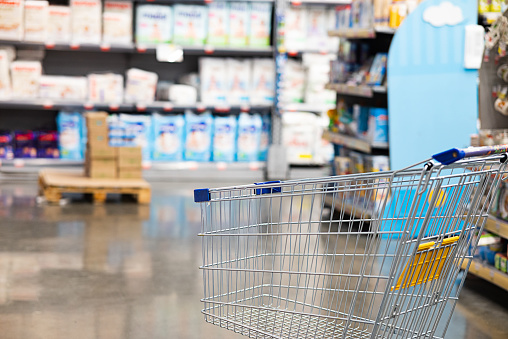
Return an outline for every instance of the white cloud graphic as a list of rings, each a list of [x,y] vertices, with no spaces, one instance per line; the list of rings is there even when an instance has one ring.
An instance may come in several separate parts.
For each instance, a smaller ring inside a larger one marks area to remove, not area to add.
[[[461,8],[452,4],[452,3],[446,1],[436,6],[430,6],[424,10],[423,15],[423,21],[427,22],[436,27],[441,27],[445,25],[453,26],[458,24],[464,20],[463,14]]]

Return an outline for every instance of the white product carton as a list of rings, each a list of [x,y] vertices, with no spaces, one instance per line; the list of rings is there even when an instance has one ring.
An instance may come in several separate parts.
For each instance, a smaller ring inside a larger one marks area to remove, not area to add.
[[[12,97],[19,98],[35,98],[38,96],[39,88],[39,83],[42,72],[42,67],[40,62],[36,61],[15,61],[11,63],[12,91]]]
[[[320,105],[325,108],[332,106],[336,103],[336,92],[324,88],[329,81],[330,61],[335,59],[335,54],[330,54],[326,55],[320,54],[304,53],[302,59],[305,70],[305,74],[304,76],[306,80],[304,99],[305,103]]]
[[[213,2],[208,5],[208,29],[207,44],[215,46],[223,46],[227,44],[228,37],[229,33],[229,4],[226,2]]]
[[[8,52],[5,50],[0,50],[0,99],[9,99],[11,95],[11,80],[9,67],[10,63]]]
[[[282,87],[282,95],[281,102],[286,103],[298,103],[303,101],[305,86],[305,70],[303,66],[300,62],[293,60],[287,60],[285,64],[284,69]]]
[[[71,11],[70,7],[66,6],[54,6],[50,5],[48,11],[49,15],[48,32],[48,36],[47,41],[51,43],[70,43],[72,38],[71,31]]]
[[[318,51],[328,51],[328,36],[327,32],[328,26],[328,15],[326,7],[318,7],[314,6],[309,8],[307,14],[308,18],[307,35],[307,49]]]
[[[270,46],[270,40],[272,25],[272,3],[261,3],[253,2],[251,4],[250,17],[249,46],[258,47]]]
[[[308,12],[306,8],[298,7],[289,7],[286,12],[285,35],[285,46],[288,51],[301,51],[306,49],[307,37],[307,17]]]
[[[200,85],[201,89],[201,102],[213,105],[226,105],[226,63],[225,59],[215,58],[200,58],[199,63],[199,68],[201,83]]]
[[[175,44],[188,45],[202,45],[205,43],[207,36],[207,30],[208,26],[207,21],[208,16],[207,11],[207,7],[199,5],[174,5],[174,19],[175,23],[174,32],[174,40]]]
[[[63,101],[75,101],[82,102],[86,100],[87,96],[87,77],[58,76],[42,75],[39,82],[39,97],[42,99],[47,99]]]
[[[170,6],[145,4],[136,6],[136,27],[135,31],[137,43],[155,44],[162,43],[170,43],[173,38],[173,11]]]
[[[144,103],[142,104],[151,103],[154,101],[157,84],[158,76],[156,73],[148,72],[140,69],[132,68],[126,72],[125,102],[130,103]]]
[[[14,46],[10,45],[0,45],[0,50],[2,50],[6,52],[8,57],[8,61],[11,62],[15,60],[16,58],[16,50]]]
[[[229,105],[246,105],[250,102],[251,69],[252,70],[251,60],[248,59],[240,60],[229,58],[226,61],[226,72],[227,76],[226,87],[226,99]]]
[[[316,148],[316,135],[319,135],[322,128],[319,124],[319,119],[315,114],[306,112],[287,112],[282,115],[282,122],[283,126],[282,131],[282,138],[283,144],[286,148],[287,160],[289,164],[311,164],[315,162]]]
[[[132,2],[126,1],[105,1],[104,5],[103,22],[103,42],[115,44],[128,44],[132,42],[132,33],[133,11]]]
[[[256,105],[270,105],[274,103],[275,81],[275,65],[273,60],[269,59],[253,59],[252,64],[252,80],[250,100],[251,104]]]
[[[171,102],[177,105],[195,105],[197,102],[197,89],[193,86],[177,84],[169,85],[168,93],[168,97]]]
[[[47,35],[49,23],[48,10],[49,5],[48,1],[40,0],[25,0],[24,19],[24,40],[28,41],[41,42],[45,42],[47,39]]]
[[[131,43],[132,39],[131,26],[130,24],[132,19],[129,15],[123,13],[107,12],[103,12],[103,31],[102,42],[112,44],[127,44]]]
[[[120,104],[123,100],[123,92],[124,88],[123,83],[123,76],[118,74],[107,73],[109,74],[88,74],[88,97],[90,102],[95,103],[116,104]]]
[[[23,26],[24,18],[23,14],[24,10],[24,0],[12,0],[6,1],[4,0],[0,2],[0,39],[7,40],[22,40],[23,36]]]
[[[249,34],[250,22],[250,4],[246,2],[230,2],[230,22],[229,41],[229,45],[234,46],[247,46]]]
[[[71,23],[72,35],[72,43],[78,44],[83,43],[96,44],[100,44],[102,30],[101,26],[102,20],[102,4],[100,0],[71,0],[70,4],[71,4],[72,19]]]
[[[336,19],[337,21],[336,13],[335,9],[328,9],[327,14],[327,30],[331,31],[332,30],[337,30],[337,24]],[[339,48],[340,38],[338,37],[328,37],[328,50],[332,53],[337,53]]]

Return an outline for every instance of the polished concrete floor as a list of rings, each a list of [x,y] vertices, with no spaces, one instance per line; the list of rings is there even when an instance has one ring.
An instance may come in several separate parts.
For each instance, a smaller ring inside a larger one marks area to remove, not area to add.
[[[43,338],[103,338],[107,339],[126,338],[208,338],[242,338],[238,335],[204,322],[200,311],[202,306],[199,300],[203,293],[202,276],[198,267],[201,261],[201,242],[196,235],[200,229],[200,208],[193,202],[192,188],[208,186],[204,184],[153,184],[153,203],[149,206],[140,206],[131,202],[112,201],[103,206],[95,206],[86,201],[76,201],[62,206],[38,205],[35,199],[37,189],[35,184],[5,184],[0,186],[0,339]],[[446,338],[508,339],[508,293],[470,275],[463,290]]]

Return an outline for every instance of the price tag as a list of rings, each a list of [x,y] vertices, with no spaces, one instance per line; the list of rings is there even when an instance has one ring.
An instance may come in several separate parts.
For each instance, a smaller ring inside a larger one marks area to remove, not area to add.
[[[189,170],[196,170],[198,169],[198,165],[197,162],[192,162],[190,163],[189,164]]]
[[[249,112],[250,110],[250,106],[246,105],[242,105],[240,108],[241,112]]]
[[[46,109],[51,109],[54,105],[52,101],[48,100],[46,101],[44,101],[43,104],[43,108]]]
[[[142,44],[138,44],[137,46],[136,44],[136,48],[139,53],[143,53],[146,52],[147,48],[147,46]]]
[[[474,267],[476,271],[479,271],[481,267],[482,266],[478,263],[474,263]]]
[[[151,162],[149,161],[143,161],[142,164],[142,168],[143,170],[147,170],[151,168],[152,166]]]
[[[249,168],[250,170],[255,171],[259,169],[259,164],[256,162],[253,162],[249,163]]]
[[[111,48],[110,44],[104,43],[100,45],[100,50],[103,51],[109,51]]]
[[[93,103],[87,102],[89,103],[86,103],[82,106],[87,110],[92,110],[94,107]]]
[[[53,49],[55,47],[55,43],[53,42],[46,42],[45,44],[45,48],[48,49]]]
[[[204,48],[204,52],[207,54],[213,54],[214,52],[214,47],[210,45],[206,45]]]
[[[110,110],[115,111],[119,109],[119,105],[117,104],[111,104],[109,107]]]
[[[163,110],[166,111],[172,111],[174,107],[172,103],[165,103],[163,106]]]
[[[217,165],[217,169],[223,171],[221,170],[226,170],[227,168],[227,163],[223,162],[218,162]]]
[[[156,48],[156,57],[157,61],[161,62],[178,63],[183,61],[184,54],[181,46],[170,44],[159,44]]]
[[[206,110],[206,106],[203,104],[202,103],[198,103],[196,106],[196,110],[199,112],[204,112]]]
[[[294,56],[293,57],[298,55],[298,51],[292,50],[290,51],[288,51],[288,55],[290,56]]]
[[[137,104],[136,109],[137,107],[137,110],[142,112],[147,110],[145,109],[147,108],[145,104]]]
[[[13,163],[14,165],[14,167],[20,168],[25,166],[25,161],[20,159],[15,159]]]
[[[80,47],[79,43],[72,43],[71,42],[70,47],[72,50],[76,50],[80,48]]]
[[[296,6],[300,6],[302,3],[302,2],[298,0],[295,0],[291,1],[292,5]]]
[[[220,112],[228,112],[230,111],[230,107],[228,106],[216,106],[215,109],[215,111]]]
[[[490,270],[489,274],[491,279],[494,279],[495,273],[493,270]]]

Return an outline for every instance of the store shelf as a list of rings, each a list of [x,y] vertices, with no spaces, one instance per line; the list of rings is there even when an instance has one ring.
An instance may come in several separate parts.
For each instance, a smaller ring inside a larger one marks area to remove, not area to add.
[[[335,133],[328,130],[324,130],[323,134],[323,138],[331,142],[331,143],[341,145],[351,149],[360,151],[366,153],[371,153],[372,148],[386,149],[390,148],[388,143],[372,143],[372,144],[367,141],[339,133]]]
[[[281,111],[290,112],[295,112],[299,111],[308,112],[320,113],[325,112],[336,107],[336,105],[334,104],[318,104],[296,103],[291,103],[289,104],[285,104],[281,105]]]
[[[344,84],[327,84],[325,87],[326,89],[333,90],[341,94],[361,97],[372,98],[375,93],[383,94],[387,94],[387,88],[383,86],[365,86],[367,85],[360,86],[356,86]]]
[[[472,262],[469,269],[469,273],[471,273],[502,288],[508,292],[508,274],[501,271],[492,266],[477,260],[472,260]],[[465,259],[461,266],[462,270],[467,268],[468,261]]]
[[[333,206],[336,211],[340,211],[352,216],[358,219],[364,219],[372,217],[372,212],[368,210],[361,208],[363,207],[353,205],[348,203],[345,203],[339,199],[335,198],[334,200],[332,193],[325,196],[325,205],[331,207]]]
[[[47,50],[68,51],[96,52],[115,53],[154,54],[156,50],[156,45],[136,44],[125,44],[121,45],[109,44],[64,44],[42,43],[20,41],[0,40],[0,44],[5,45],[13,45],[18,47],[39,48]],[[219,55],[242,56],[273,56],[273,46],[253,48],[247,47],[242,48],[238,47],[229,47],[225,46],[221,47],[205,46],[182,46],[185,55]]]
[[[293,6],[306,5],[327,5],[331,6],[336,5],[347,5],[352,3],[352,0],[290,0],[290,2]]]
[[[503,220],[501,220],[491,216],[489,216],[486,221],[484,228],[484,229],[488,231],[496,234],[503,238],[508,239],[508,222]]]
[[[376,38],[376,33],[385,34],[394,34],[396,30],[392,28],[388,27],[380,26],[376,26],[378,27],[374,27],[362,29],[354,29],[332,30],[328,31],[328,35],[331,36],[346,38],[353,39],[372,39]]]

